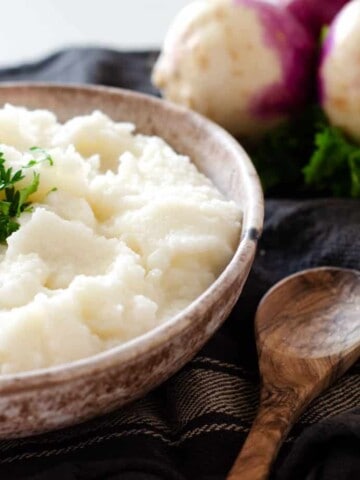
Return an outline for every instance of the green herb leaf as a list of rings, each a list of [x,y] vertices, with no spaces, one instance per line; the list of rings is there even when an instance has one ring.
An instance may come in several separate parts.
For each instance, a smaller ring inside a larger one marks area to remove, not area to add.
[[[360,147],[347,139],[341,130],[333,126],[327,125],[322,125],[320,131],[316,134],[315,139],[316,148],[308,163],[303,170],[306,184],[320,190],[329,189],[334,196],[343,196],[360,197]]]
[[[18,223],[7,216],[0,215],[0,243],[6,243],[7,238],[14,232],[18,230],[20,226]]]
[[[30,202],[27,201],[30,195],[36,192],[38,188],[39,184],[40,175],[34,172],[33,175],[33,179],[30,185],[16,192],[16,201],[14,201],[14,208],[16,209],[14,216],[18,217],[24,211],[29,211]]]
[[[4,195],[0,202],[0,243],[6,243],[7,238],[20,227],[17,218],[24,212],[28,212],[32,211],[31,201],[29,200],[30,196],[38,190],[40,179],[40,174],[34,171],[31,183],[19,189],[16,188],[18,183],[26,177],[21,169],[13,173],[12,167],[6,168],[4,153],[0,151],[0,195]],[[43,158],[31,160],[24,168],[30,168],[37,165],[41,162],[48,161],[52,167],[53,159],[46,151],[38,147],[32,147],[31,151],[39,152]]]
[[[295,117],[269,132],[264,138],[254,145],[248,146],[248,151],[254,162],[262,182],[266,195],[285,196],[316,194],[360,198],[360,146],[349,140],[343,132],[329,123],[319,106],[313,106],[306,109],[302,114]]]
[[[23,168],[28,168],[39,164],[45,162],[49,162],[49,166],[53,166],[54,162],[52,156],[44,149],[40,147],[34,146],[29,149],[29,151],[39,154],[39,158],[37,159],[30,160],[29,163]]]
[[[351,180],[351,194],[353,198],[360,198],[360,149],[350,155],[348,161],[350,170]]]
[[[311,106],[300,114],[293,117],[291,121],[285,122],[280,125],[268,133],[259,141],[245,146],[251,157],[259,174],[264,191],[269,194],[276,193],[283,190],[286,194],[294,192],[294,188],[299,189],[303,183],[303,179],[302,170],[308,161],[314,149],[314,137],[316,130],[316,125],[325,121],[324,116],[320,108],[316,106]]]

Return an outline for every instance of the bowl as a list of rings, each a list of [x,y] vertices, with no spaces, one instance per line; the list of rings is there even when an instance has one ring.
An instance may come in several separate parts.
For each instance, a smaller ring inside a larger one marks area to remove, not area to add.
[[[216,281],[184,311],[155,329],[125,344],[85,359],[54,367],[17,374],[0,376],[0,438],[25,436],[64,427],[110,411],[138,398],[164,381],[177,371],[195,355],[226,319],[240,294],[251,267],[263,221],[263,196],[256,172],[246,153],[232,137],[222,129],[199,115],[183,108],[149,96],[113,88],[36,84],[1,84],[0,89],[0,104],[9,103],[30,108],[44,108],[54,111],[61,121],[99,109],[117,121],[129,121],[136,124],[138,133],[161,136],[180,153],[188,155],[201,171],[209,177],[226,197],[241,205],[244,214],[241,237],[233,258]]]

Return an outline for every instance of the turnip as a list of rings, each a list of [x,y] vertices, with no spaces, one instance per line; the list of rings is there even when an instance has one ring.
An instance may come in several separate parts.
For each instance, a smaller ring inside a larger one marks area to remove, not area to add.
[[[317,36],[323,26],[329,25],[335,16],[340,10],[349,0],[277,0],[281,4],[290,12],[313,34]]]
[[[165,39],[162,53],[154,68],[153,81],[162,91],[166,98],[194,109],[216,121],[237,136],[256,137],[288,117],[306,102],[310,86],[314,48],[314,41],[304,27],[285,9],[270,0],[197,0],[183,9],[174,20]]]
[[[319,74],[320,91],[321,103],[331,123],[340,128],[351,137],[360,142],[360,0],[353,0],[344,7],[336,17],[330,29],[323,46],[322,57]]]

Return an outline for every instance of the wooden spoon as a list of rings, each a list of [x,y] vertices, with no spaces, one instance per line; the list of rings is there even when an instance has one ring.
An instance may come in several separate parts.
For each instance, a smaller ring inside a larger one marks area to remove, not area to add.
[[[246,442],[228,476],[228,480],[262,480],[268,478],[272,464],[275,459],[281,445],[293,424],[309,403],[352,365],[360,356],[360,272],[342,269],[325,267],[300,272],[285,279],[273,287],[262,300],[256,313],[255,324],[259,362],[262,384],[259,410]]]

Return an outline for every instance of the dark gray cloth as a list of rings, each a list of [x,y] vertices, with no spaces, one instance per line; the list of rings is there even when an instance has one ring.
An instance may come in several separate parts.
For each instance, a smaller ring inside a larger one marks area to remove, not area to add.
[[[285,276],[302,269],[322,265],[332,265],[360,269],[360,202],[353,200],[301,200],[267,199],[264,235],[260,242],[257,258],[243,293],[231,315],[222,328],[192,361],[163,385],[139,401],[107,415],[67,429],[30,438],[0,441],[0,479],[65,480],[157,480],[161,479],[178,480],[223,480],[245,438],[256,411],[258,392],[258,377],[253,328],[253,319],[257,304],[269,287]],[[360,478],[360,368],[358,364],[310,406],[293,429],[283,447],[273,473],[273,478],[281,480],[340,480]],[[156,52],[129,53],[92,49],[74,49],[58,53],[38,63],[0,71],[0,79],[4,81],[28,80],[102,84],[125,87],[156,94],[150,82],[150,73]]]
[[[37,62],[0,70],[0,80],[4,82],[20,81],[53,82],[87,84],[100,84],[110,86],[118,86],[139,91],[150,94],[157,94],[156,89],[151,85],[150,74],[157,52],[130,52],[126,53],[104,49],[80,48],[59,52]]]

